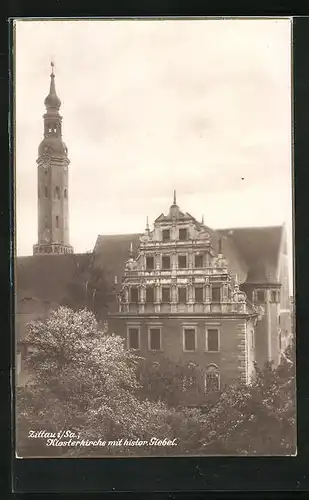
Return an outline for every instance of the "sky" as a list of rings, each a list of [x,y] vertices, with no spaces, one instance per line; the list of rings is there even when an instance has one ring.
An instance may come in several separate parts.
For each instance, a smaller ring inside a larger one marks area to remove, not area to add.
[[[278,225],[286,222],[292,272],[291,77],[291,20],[273,19],[123,20],[15,21],[16,195],[16,234],[18,255],[32,255],[32,245],[37,242],[37,150],[43,135],[44,100],[49,90],[51,60],[55,63],[56,89],[62,103],[60,112],[63,117],[63,139],[67,145],[70,162],[70,241],[76,253],[92,250],[98,234],[138,233],[144,231],[147,215],[151,223],[161,212],[167,213],[176,188],[178,203],[182,210],[187,211],[210,227],[217,228]]]

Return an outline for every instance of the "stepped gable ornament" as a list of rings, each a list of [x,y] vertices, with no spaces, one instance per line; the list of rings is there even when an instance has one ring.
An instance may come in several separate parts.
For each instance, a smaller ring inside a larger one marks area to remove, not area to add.
[[[244,292],[240,291],[238,282],[238,278],[236,275],[235,280],[233,297],[233,301],[235,302],[242,303],[246,302],[246,295]]]

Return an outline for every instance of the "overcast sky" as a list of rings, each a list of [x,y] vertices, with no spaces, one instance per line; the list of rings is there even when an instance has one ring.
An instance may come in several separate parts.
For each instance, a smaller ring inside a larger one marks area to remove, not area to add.
[[[214,228],[287,224],[290,251],[292,247],[291,147],[291,25],[289,19],[231,20],[164,20],[16,21],[16,157],[17,251],[19,255],[32,255],[32,245],[37,242],[37,148],[43,136],[44,99],[49,91],[50,60],[54,60],[57,92],[62,101],[63,138],[68,147],[70,161],[70,239],[76,253],[93,249],[98,234],[141,232],[145,227],[146,214],[151,222],[170,206],[175,188],[179,206],[200,220],[203,213],[205,224]]]

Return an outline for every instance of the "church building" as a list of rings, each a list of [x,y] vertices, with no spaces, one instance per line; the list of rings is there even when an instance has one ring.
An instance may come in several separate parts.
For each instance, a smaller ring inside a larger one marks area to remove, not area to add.
[[[99,235],[91,254],[75,254],[69,240],[69,167],[68,150],[62,138],[62,118],[59,112],[61,102],[56,92],[54,68],[52,64],[49,95],[45,98],[45,106],[43,139],[39,146],[37,163],[38,201],[38,241],[34,244],[32,256],[15,258],[15,335],[17,346],[16,366],[19,385],[27,379],[22,365],[25,354],[31,347],[24,342],[29,321],[46,317],[50,311],[63,304],[70,293],[69,285],[74,277],[83,275],[91,263],[104,277],[107,289],[106,303],[102,304],[101,320],[108,325],[108,330],[124,337],[126,347],[134,350],[140,355],[158,362],[163,357],[179,362],[198,364],[205,372],[206,388],[218,389],[240,377],[246,383],[252,378],[254,361],[261,366],[270,359],[277,365],[291,329],[287,247],[285,226],[219,229],[214,230],[181,209],[176,199],[176,191],[168,213],[159,215],[150,229],[148,218],[145,231],[139,234]]]

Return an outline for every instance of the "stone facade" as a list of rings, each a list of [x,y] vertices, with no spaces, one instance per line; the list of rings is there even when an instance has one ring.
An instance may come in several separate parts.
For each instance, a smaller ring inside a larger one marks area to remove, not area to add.
[[[145,233],[140,236],[140,244],[135,256],[131,247],[129,258],[125,265],[122,287],[118,296],[119,302],[119,312],[109,316],[109,325],[112,331],[125,337],[127,347],[136,349],[144,356],[157,358],[163,355],[175,361],[193,362],[204,368],[207,375],[207,369],[215,370],[221,385],[240,377],[245,381],[249,381],[253,371],[253,364],[255,353],[251,346],[252,333],[261,311],[247,301],[245,293],[240,290],[236,277],[232,273],[223,255],[220,240],[217,251],[213,248],[211,232],[205,225],[179,209],[174,195],[174,201],[167,215],[161,215],[155,220],[153,230],[149,229],[148,221]]]

